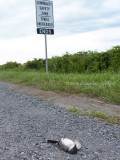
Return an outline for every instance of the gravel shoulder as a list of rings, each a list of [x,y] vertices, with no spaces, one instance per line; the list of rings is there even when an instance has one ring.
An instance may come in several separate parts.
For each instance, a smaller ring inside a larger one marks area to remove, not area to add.
[[[82,117],[66,111],[65,107],[60,107],[59,103],[54,100],[56,96],[52,96],[53,92],[47,92],[50,93],[46,96],[40,95],[31,94],[31,90],[27,92],[24,87],[24,89],[14,85],[4,82],[0,82],[0,159],[3,160],[120,160],[120,126],[116,125],[110,126],[102,122],[100,122],[95,118],[87,116]],[[82,147],[76,155],[71,155],[63,151],[56,145],[46,143],[46,140],[50,138],[53,139],[57,139],[60,137],[67,137],[71,139],[79,139],[82,145]],[[65,98],[68,96],[69,99],[72,95],[58,95]],[[101,105],[101,102],[95,102],[95,104],[100,103]],[[71,101],[67,103],[71,105]],[[87,99],[85,104],[87,104],[88,98]],[[76,95],[74,99],[75,101]],[[82,103],[83,102],[77,102]]]

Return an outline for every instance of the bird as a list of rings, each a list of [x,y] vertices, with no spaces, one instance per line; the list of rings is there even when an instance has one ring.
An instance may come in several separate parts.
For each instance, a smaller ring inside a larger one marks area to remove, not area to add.
[[[69,153],[72,154],[77,154],[77,152],[82,146],[79,141],[80,140],[74,140],[74,141],[68,138],[61,138],[58,140],[47,140],[47,143],[58,143],[64,151]]]

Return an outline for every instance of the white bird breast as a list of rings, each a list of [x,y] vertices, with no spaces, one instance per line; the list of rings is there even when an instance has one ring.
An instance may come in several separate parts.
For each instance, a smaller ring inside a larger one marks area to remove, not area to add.
[[[75,145],[75,144],[72,140],[65,138],[61,138],[61,143],[69,150],[71,150]]]

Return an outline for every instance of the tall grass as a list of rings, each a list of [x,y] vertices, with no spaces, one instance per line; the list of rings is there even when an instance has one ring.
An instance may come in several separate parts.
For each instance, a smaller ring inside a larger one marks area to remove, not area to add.
[[[0,71],[0,80],[9,82],[26,86],[32,86],[39,89],[45,90],[49,90],[57,92],[61,92],[78,93],[83,93],[91,97],[97,97],[101,100],[108,102],[111,102],[116,104],[120,104],[120,73],[108,73],[110,72],[102,73],[80,74],[67,74],[47,73],[49,74],[38,72],[40,71],[16,71],[12,70],[10,71]]]

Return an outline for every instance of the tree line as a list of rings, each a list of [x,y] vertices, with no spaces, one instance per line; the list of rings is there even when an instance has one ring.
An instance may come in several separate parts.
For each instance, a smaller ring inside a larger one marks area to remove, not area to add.
[[[110,49],[104,52],[90,51],[81,51],[71,55],[67,52],[62,56],[60,57],[58,56],[48,59],[49,72],[66,73],[98,73],[106,71],[120,72],[120,46],[115,46]],[[45,71],[45,59],[35,59],[31,61],[28,61],[24,64],[23,65],[19,63],[15,62],[8,62],[5,64],[0,66],[0,70],[14,69],[19,70],[28,70],[33,69],[43,71]]]

